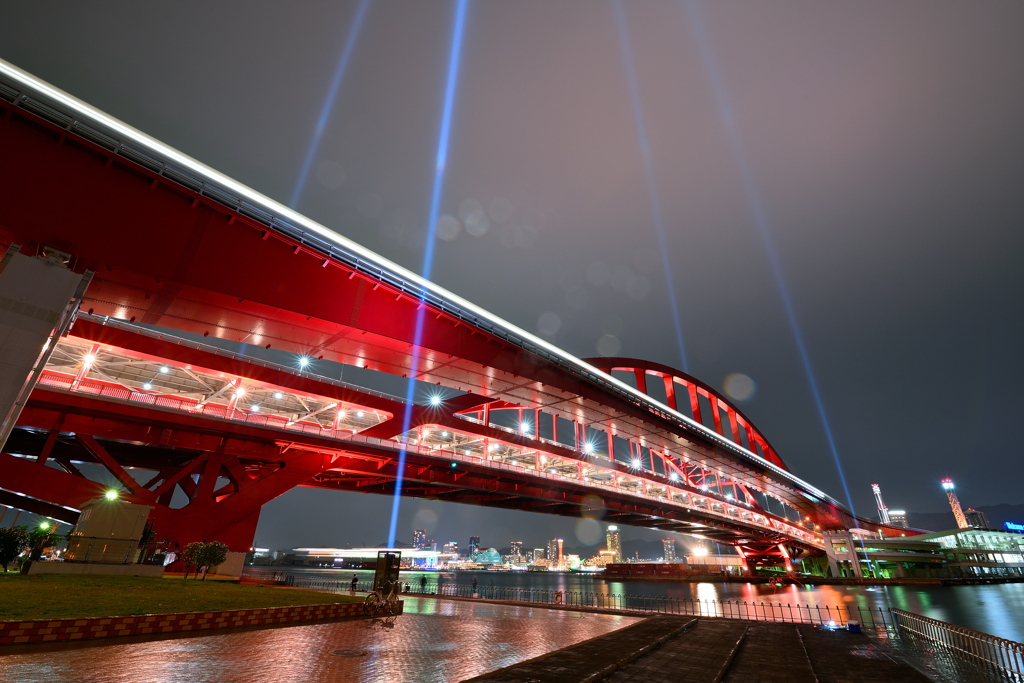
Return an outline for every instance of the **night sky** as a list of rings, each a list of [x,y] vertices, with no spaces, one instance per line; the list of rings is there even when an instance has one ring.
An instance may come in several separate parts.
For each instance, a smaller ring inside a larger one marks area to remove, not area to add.
[[[470,0],[467,6],[433,269],[435,282],[579,356],[618,355],[650,359],[681,368],[732,395],[796,474],[846,502],[847,498],[822,418],[825,414],[857,513],[875,515],[869,484],[879,482],[889,507],[926,512],[946,509],[939,479],[953,476],[965,506],[1021,503],[1024,347],[1024,4],[1007,2],[755,2]],[[360,2],[114,2],[65,4],[1,1],[0,56],[281,202],[320,222],[416,272],[422,267],[456,9],[455,2],[370,1],[355,32]],[[298,488],[265,507],[256,544],[274,547],[376,543],[386,538],[388,499]],[[480,535],[484,544],[501,547],[514,537],[535,548],[554,535],[574,539],[574,520],[407,499],[398,538],[424,527],[440,542]],[[345,48],[350,54],[303,186],[298,180]]]

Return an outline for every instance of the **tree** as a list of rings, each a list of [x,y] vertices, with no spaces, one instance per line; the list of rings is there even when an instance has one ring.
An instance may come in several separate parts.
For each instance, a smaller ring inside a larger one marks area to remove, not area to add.
[[[201,553],[202,565],[208,569],[224,563],[227,557],[228,547],[225,543],[217,541],[205,543]],[[204,570],[203,581],[206,577],[206,573]]]
[[[29,547],[30,543],[30,535],[26,526],[17,526],[19,527],[0,528],[0,565],[2,565],[5,573],[8,572],[8,565]]]
[[[222,564],[226,560],[228,545],[218,541],[208,542],[196,542],[188,543],[183,551],[182,557],[186,567],[185,578],[189,575],[191,565],[196,567],[196,578],[204,567],[208,569]],[[205,580],[205,571],[202,578]]]

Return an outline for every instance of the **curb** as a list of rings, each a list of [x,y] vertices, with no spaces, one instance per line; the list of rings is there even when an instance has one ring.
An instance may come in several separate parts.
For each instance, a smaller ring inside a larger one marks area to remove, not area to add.
[[[348,602],[325,604],[180,613],[152,614],[134,616],[31,620],[0,621],[0,646],[76,641],[140,635],[156,635],[246,627],[270,626],[331,620],[341,618],[363,616],[363,603]],[[399,614],[403,611],[404,603],[399,601]]]

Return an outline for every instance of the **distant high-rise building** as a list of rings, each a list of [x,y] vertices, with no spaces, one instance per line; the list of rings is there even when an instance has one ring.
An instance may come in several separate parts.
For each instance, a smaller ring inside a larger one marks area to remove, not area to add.
[[[469,542],[468,551],[470,555],[474,554],[479,550],[480,544],[480,536],[469,536]]]
[[[511,541],[510,546],[510,555],[514,557],[520,556],[522,555],[523,541]]]
[[[544,549],[540,548],[537,548],[532,550],[532,557],[533,561],[544,559]]]
[[[548,542],[547,553],[547,558],[550,565],[559,566],[563,565],[563,539],[552,539]]]
[[[433,539],[428,539],[425,543],[425,549],[435,552],[437,551],[437,541]]]
[[[458,543],[454,541],[444,544],[442,551],[445,554],[458,554]]]
[[[666,538],[662,540],[663,546],[664,562],[670,562],[676,560],[676,548],[674,539]]]
[[[413,540],[413,548],[418,550],[422,550],[426,549],[426,543],[425,530],[415,530]]]
[[[897,526],[905,528],[909,528],[905,510],[889,510],[888,513],[890,519],[890,523],[894,526]]]
[[[614,560],[617,564],[622,562],[622,551],[620,537],[618,527],[614,525],[610,525],[607,529],[606,537],[607,547],[608,550],[614,552]]]
[[[968,508],[965,512],[965,516],[969,525],[973,527],[977,527],[985,529],[991,528],[986,513],[976,510],[972,508]]]

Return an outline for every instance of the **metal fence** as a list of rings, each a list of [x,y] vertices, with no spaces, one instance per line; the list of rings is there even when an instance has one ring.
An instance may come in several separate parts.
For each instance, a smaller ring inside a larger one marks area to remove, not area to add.
[[[890,610],[901,637],[918,638],[923,639],[961,656],[965,656],[1011,676],[1016,680],[1024,680],[1024,644],[1012,641],[894,608]]]
[[[888,609],[853,605],[832,606],[759,602],[702,600],[698,599],[614,594],[609,593],[508,587],[478,586],[433,581],[423,587],[416,581],[404,584],[404,593],[469,598],[476,596],[484,599],[612,610],[617,611],[728,618],[758,621],[816,624],[830,626],[844,626],[850,621],[857,621],[864,629],[883,630],[896,628]],[[351,582],[340,579],[295,575],[282,571],[258,569],[245,569],[243,578],[266,581],[281,581],[291,586],[338,592],[351,590]],[[359,581],[356,590],[369,591],[372,581]]]

